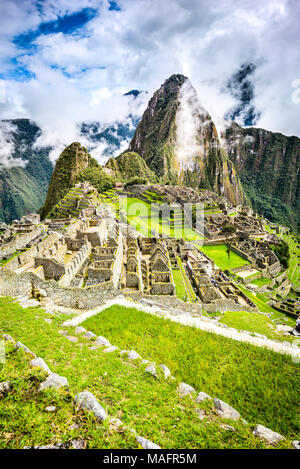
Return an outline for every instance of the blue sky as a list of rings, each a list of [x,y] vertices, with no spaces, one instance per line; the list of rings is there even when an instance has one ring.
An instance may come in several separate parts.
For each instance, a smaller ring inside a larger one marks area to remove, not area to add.
[[[78,124],[81,120],[107,122],[126,119],[129,113],[142,113],[150,95],[140,96],[140,100],[120,99],[124,93],[132,89],[147,90],[151,95],[172,73],[182,73],[188,76],[199,94],[200,102],[210,112],[219,130],[224,126],[224,115],[230,115],[230,110],[240,105],[239,85],[233,79],[245,64],[253,64],[253,70],[246,80],[252,93],[249,107],[258,120],[255,125],[290,135],[300,135],[299,102],[300,59],[299,40],[300,4],[299,0],[212,0],[208,2],[204,0],[117,0],[0,0],[0,76],[5,92],[5,102],[0,103],[0,118],[28,117],[36,121],[43,131],[44,143],[53,140],[66,144],[77,136]],[[243,112],[231,113],[242,120]]]

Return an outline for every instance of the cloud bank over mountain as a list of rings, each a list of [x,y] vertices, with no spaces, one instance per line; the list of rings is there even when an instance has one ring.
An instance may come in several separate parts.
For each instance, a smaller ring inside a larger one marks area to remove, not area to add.
[[[1,0],[0,5],[0,56],[2,64],[1,77],[5,85],[5,97],[0,104],[0,119],[24,117],[32,119],[43,130],[37,145],[51,145],[55,148],[51,156],[54,160],[64,146],[77,139],[86,144],[81,133],[80,122],[108,124],[119,122],[123,125],[132,125],[129,116],[140,116],[150,95],[142,94],[137,97],[122,95],[132,89],[147,90],[151,95],[167,77],[174,73],[182,73],[190,78],[200,97],[201,104],[207,109],[219,129],[225,125],[224,116],[234,110],[232,117],[247,125],[251,124],[287,134],[300,136],[299,112],[300,104],[293,97],[297,91],[293,85],[300,77],[299,23],[300,17],[300,3],[296,0],[245,0],[241,2],[234,0],[174,0],[168,3],[157,0],[120,0],[116,2],[89,0],[66,0],[37,2],[33,0]],[[252,64],[251,73],[238,85],[236,79],[244,64]],[[242,87],[247,81],[251,92],[250,101],[245,103]],[[95,144],[94,153],[99,162],[105,153],[105,148]],[[240,93],[232,91],[240,88]]]

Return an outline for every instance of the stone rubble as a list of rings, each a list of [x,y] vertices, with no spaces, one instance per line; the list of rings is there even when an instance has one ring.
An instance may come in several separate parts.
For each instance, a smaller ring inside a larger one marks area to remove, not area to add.
[[[253,431],[254,435],[261,438],[265,440],[269,443],[271,444],[275,444],[285,439],[282,435],[267,428],[262,425],[258,424],[260,425],[256,425]]]
[[[237,420],[241,417],[240,416],[239,412],[237,411],[229,405],[221,400],[217,398],[214,398],[214,403],[215,407],[220,417],[225,418],[232,420]]]
[[[78,407],[88,411],[92,412],[98,420],[102,421],[106,419],[107,415],[105,410],[99,403],[96,398],[91,392],[87,391],[83,391],[75,396],[75,400],[74,401],[75,403]]]

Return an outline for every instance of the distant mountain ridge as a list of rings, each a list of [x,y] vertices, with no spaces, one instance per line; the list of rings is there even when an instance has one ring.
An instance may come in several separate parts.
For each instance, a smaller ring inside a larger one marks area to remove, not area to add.
[[[124,156],[108,164],[107,168],[112,169],[117,177],[132,177],[133,167],[137,165],[136,176],[150,178],[152,173],[164,183],[189,185],[193,187],[211,188],[237,202],[244,202],[246,197],[256,211],[273,221],[290,226],[294,229],[300,231],[299,195],[300,191],[300,139],[252,127],[241,127],[235,123],[229,124],[222,136],[218,135],[211,117],[201,106],[195,91],[190,84],[184,104],[193,109],[188,115],[193,121],[192,128],[198,135],[190,150],[184,139],[178,149],[178,128],[185,135],[184,119],[177,118],[184,115],[185,110],[182,102],[181,90],[189,80],[182,75],[173,75],[154,93],[142,118],[138,116],[130,116],[126,121],[105,125],[98,122],[81,124],[81,133],[90,144],[92,149],[97,142],[103,143],[103,164],[129,145],[128,151],[123,152]],[[0,163],[0,221],[10,221],[32,211],[36,211],[44,204],[53,169],[53,165],[49,159],[50,147],[36,148],[35,143],[41,132],[38,126],[28,118],[0,121],[11,125],[12,129],[9,136],[13,146],[9,159]],[[89,166],[81,175],[82,181],[93,175],[95,185],[100,189],[110,184],[109,173],[100,170],[99,164],[96,171]],[[131,168],[128,164],[130,152],[134,155]],[[138,96],[138,90],[131,90],[128,94]]]

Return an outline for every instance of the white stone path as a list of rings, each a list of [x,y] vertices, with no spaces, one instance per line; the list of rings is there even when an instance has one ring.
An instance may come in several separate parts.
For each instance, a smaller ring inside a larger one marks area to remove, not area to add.
[[[182,314],[175,315],[156,306],[152,306],[134,302],[118,297],[93,310],[88,311],[64,322],[62,326],[76,326],[93,316],[114,305],[118,305],[126,307],[131,307],[144,312],[169,319],[187,326],[193,326],[202,330],[226,337],[241,342],[249,343],[259,347],[264,347],[279,353],[290,355],[295,363],[300,363],[300,348],[288,345],[268,339],[252,336],[232,328],[225,328],[218,325],[215,321],[208,318],[200,317],[193,317],[183,311]],[[295,339],[296,344],[297,339]]]

